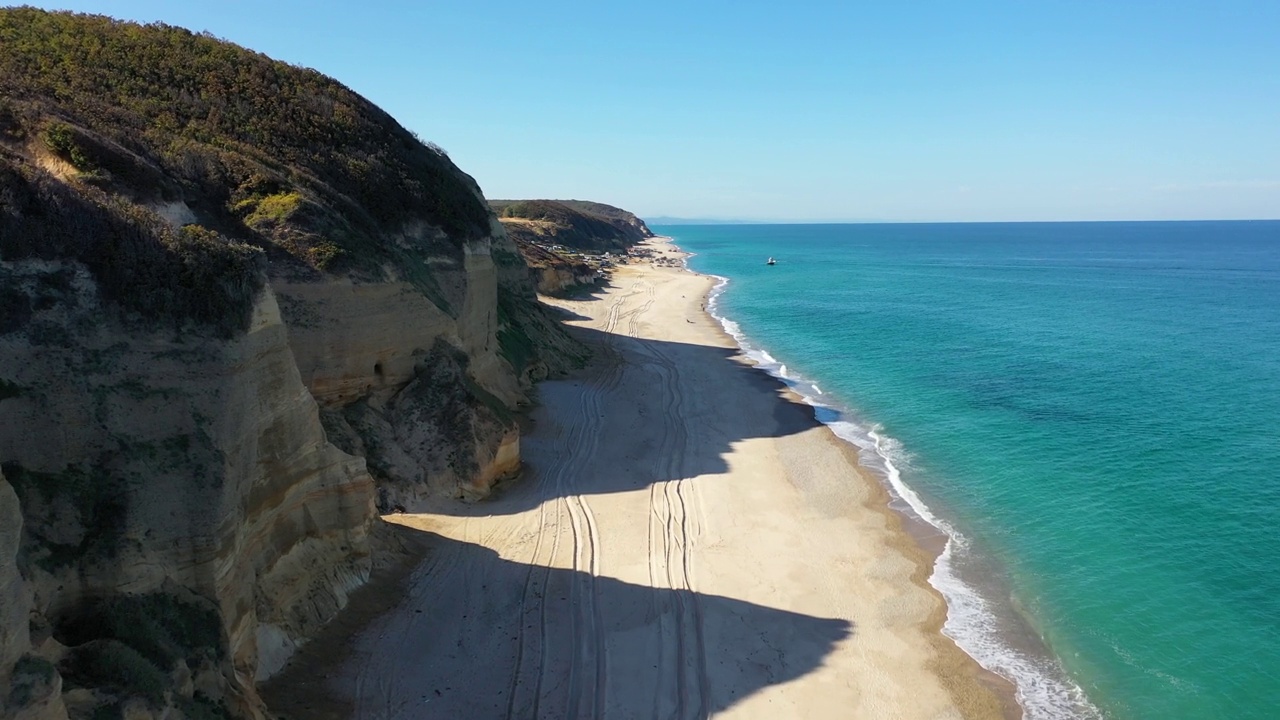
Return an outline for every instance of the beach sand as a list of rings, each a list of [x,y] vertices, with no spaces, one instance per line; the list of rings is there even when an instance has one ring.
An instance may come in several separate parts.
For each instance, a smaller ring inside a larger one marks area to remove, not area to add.
[[[292,717],[377,718],[994,718],[1018,715],[1008,687],[986,674],[939,632],[946,608],[926,581],[932,559],[888,506],[884,488],[859,468],[855,451],[814,420],[812,409],[741,356],[732,341],[701,308],[714,281],[686,270],[643,263],[618,267],[607,289],[581,300],[552,300],[583,339],[598,346],[597,361],[577,378],[544,382],[522,446],[527,471],[492,500],[428,513],[389,516],[393,538],[422,559],[385,573],[359,594],[342,619],[306,648],[265,694],[274,708]],[[673,247],[658,239],[647,244],[663,256],[676,257]]]

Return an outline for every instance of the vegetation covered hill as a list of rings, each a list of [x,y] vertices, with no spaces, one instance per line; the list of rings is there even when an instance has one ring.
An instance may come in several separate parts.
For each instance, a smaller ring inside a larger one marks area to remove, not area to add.
[[[378,108],[332,79],[186,29],[25,8],[0,9],[0,419],[0,541],[0,716],[45,717],[73,717],[269,718],[255,685],[334,616],[371,567],[377,512],[426,498],[481,497],[519,468],[519,428],[510,412],[527,401],[530,382],[582,363],[586,353],[537,302],[528,270],[469,176]]]
[[[572,249],[596,252],[620,251],[646,238],[653,236],[643,221],[630,212],[601,203],[573,200],[491,200],[489,204],[499,216],[508,232],[518,245],[536,242],[561,245]]]
[[[379,108],[330,78],[183,28],[118,22],[105,17],[9,8],[0,13],[0,258],[59,256],[84,259],[102,285],[131,311],[181,320],[239,317],[252,290],[256,246],[278,267],[379,276],[387,266],[413,270],[418,254],[459,252],[462,242],[489,234],[489,212],[475,184],[438,148],[420,141]],[[194,228],[181,233],[171,228],[175,219]],[[156,271],[138,278],[138,265]]]

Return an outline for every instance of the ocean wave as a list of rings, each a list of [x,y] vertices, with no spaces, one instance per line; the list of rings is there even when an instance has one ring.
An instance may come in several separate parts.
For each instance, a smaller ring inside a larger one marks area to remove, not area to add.
[[[752,344],[737,323],[720,312],[720,299],[731,281],[724,276],[711,275],[717,282],[708,295],[706,310],[757,367],[782,381],[815,410],[815,416],[842,439],[858,448],[861,463],[880,475],[894,497],[912,515],[938,530],[947,538],[928,581],[943,597],[948,608],[943,633],[985,668],[1009,680],[1015,686],[1015,696],[1027,720],[1103,719],[1104,715],[1068,677],[1056,660],[1049,660],[1020,651],[1004,639],[1000,617],[989,600],[974,585],[962,579],[956,568],[971,551],[970,540],[951,523],[942,518],[903,480],[900,468],[909,466],[910,458],[900,442],[884,434],[880,427],[852,421],[848,412],[826,400],[827,396],[816,383],[790,370],[764,349]]]

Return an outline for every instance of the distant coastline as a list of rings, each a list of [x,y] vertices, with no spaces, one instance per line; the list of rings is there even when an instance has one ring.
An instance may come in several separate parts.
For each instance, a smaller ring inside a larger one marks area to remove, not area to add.
[[[895,221],[879,219],[823,220],[765,219],[693,218],[675,217],[665,216],[644,217],[645,222],[651,225],[684,226],[691,225],[763,225],[786,224],[846,224],[891,223]]]
[[[1217,219],[1194,218],[1186,219],[1119,219],[993,220],[910,220],[876,219],[726,219],[688,218],[661,216],[644,217],[645,222],[653,226],[753,225],[779,226],[792,225],[1032,225],[1050,225],[1067,224],[1082,225],[1115,224],[1224,223],[1280,223],[1280,218],[1239,218]]]

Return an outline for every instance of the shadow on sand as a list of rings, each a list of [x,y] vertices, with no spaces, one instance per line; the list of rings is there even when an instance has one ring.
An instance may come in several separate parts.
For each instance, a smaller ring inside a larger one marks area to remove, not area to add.
[[[539,384],[539,406],[533,413],[534,431],[521,439],[526,470],[519,479],[499,489],[494,498],[472,504],[443,499],[426,507],[426,511],[457,516],[477,516],[524,512],[556,496],[604,494],[642,490],[655,483],[724,473],[728,468],[725,458],[735,443],[754,438],[783,437],[818,427],[813,408],[797,399],[779,380],[734,358],[741,357],[737,349],[647,339],[583,328],[571,328],[574,334],[618,361],[597,363],[604,367],[576,378]]]
[[[408,527],[424,520],[398,515],[388,533],[420,559],[395,582],[376,582],[356,592],[351,607],[301,652],[264,693],[273,709],[294,718],[483,718],[710,717],[763,690],[812,673],[855,628],[848,620],[815,617],[688,589],[679,562],[667,569],[665,557],[649,557],[649,585],[548,565],[594,555],[595,547],[579,550],[565,520],[555,533],[553,513],[577,496],[643,491],[658,483],[702,476],[697,482],[719,482],[728,469],[727,456],[737,442],[796,434],[818,426],[812,408],[796,400],[779,381],[737,360],[737,349],[639,338],[641,311],[612,318],[609,332],[574,327],[575,335],[600,349],[598,368],[582,377],[540,384],[533,431],[521,441],[528,472],[491,500],[473,504],[444,501],[429,511],[460,518],[532,512],[535,523],[454,523],[466,542]],[[484,545],[501,547],[518,558],[538,557],[534,565],[502,558]],[[466,530],[498,532],[505,537],[471,537]]]
[[[383,579],[357,591],[347,612],[297,655],[288,668],[264,692],[273,709],[293,718],[353,718],[382,720],[443,717],[488,718],[708,717],[767,687],[786,683],[819,668],[835,645],[854,633],[851,622],[819,618],[687,590],[648,587],[572,570],[532,566],[505,560],[488,548],[393,524],[389,532],[425,560],[394,584]],[[341,671],[336,659],[347,657]]]

